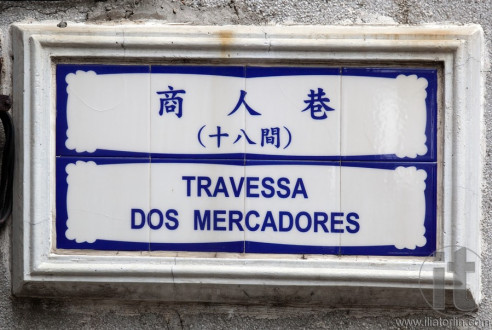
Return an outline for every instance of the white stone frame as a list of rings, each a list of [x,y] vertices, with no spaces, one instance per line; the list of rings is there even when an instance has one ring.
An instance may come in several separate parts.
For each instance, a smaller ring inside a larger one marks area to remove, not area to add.
[[[441,152],[441,222],[437,238],[441,246],[458,245],[466,247],[480,254],[481,188],[484,147],[482,79],[482,29],[478,26],[425,26],[419,27],[377,26],[271,26],[261,27],[239,26],[205,27],[181,25],[135,24],[107,26],[69,23],[67,28],[57,28],[54,22],[40,24],[17,24],[12,27],[14,58],[13,86],[16,141],[13,223],[13,293],[18,296],[66,296],[175,301],[194,301],[293,304],[324,304],[330,306],[413,306],[427,308],[420,292],[431,293],[434,267],[445,267],[447,260],[427,262],[421,272],[422,258],[402,257],[310,256],[306,260],[297,256],[212,254],[140,253],[120,253],[85,251],[55,251],[52,247],[54,216],[55,115],[53,63],[60,59],[68,59],[78,63],[102,61],[133,63],[162,63],[177,59],[220,62],[232,60],[254,63],[265,61],[354,61],[364,64],[405,62],[443,64],[441,87],[440,121],[443,144]],[[477,304],[480,300],[480,271],[467,274],[467,289]],[[453,278],[447,274],[445,284],[448,291],[452,288]]]

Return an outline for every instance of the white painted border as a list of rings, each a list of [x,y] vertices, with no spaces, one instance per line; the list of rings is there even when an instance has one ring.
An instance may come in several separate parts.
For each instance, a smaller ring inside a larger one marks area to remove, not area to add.
[[[295,60],[336,61],[380,62],[411,61],[439,62],[444,64],[443,93],[443,184],[442,227],[437,240],[444,246],[461,245],[480,254],[481,189],[482,161],[484,155],[482,89],[482,29],[478,26],[374,27],[312,26],[279,26],[257,27],[237,26],[207,27],[150,24],[106,26],[69,23],[67,28],[57,28],[56,23],[18,24],[12,27],[14,58],[14,117],[16,128],[16,168],[14,192],[13,229],[13,292],[19,296],[83,296],[108,298],[255,303],[322,303],[335,306],[358,306],[362,305],[427,307],[421,298],[420,289],[432,289],[433,267],[445,267],[446,260],[427,263],[418,278],[423,259],[404,257],[311,257],[305,259],[220,254],[216,256],[203,257],[153,253],[126,253],[122,255],[104,253],[53,251],[51,242],[54,222],[54,148],[55,116],[53,63],[59,58],[69,58],[80,63],[104,59],[117,63],[164,62],[178,59],[227,61],[231,59],[250,63],[271,60],[282,62]],[[468,274],[467,287],[477,304],[480,300],[480,272]],[[451,290],[453,277],[446,277],[446,289]]]

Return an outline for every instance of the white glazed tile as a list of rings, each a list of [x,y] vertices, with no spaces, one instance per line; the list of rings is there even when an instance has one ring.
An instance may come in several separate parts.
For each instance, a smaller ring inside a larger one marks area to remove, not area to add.
[[[413,249],[417,246],[421,247],[426,243],[424,222],[426,202],[424,193],[426,188],[425,180],[427,176],[426,171],[410,166],[400,166],[393,170],[342,166],[341,171],[341,209],[344,214],[355,213],[359,216],[356,222],[360,225],[357,232],[351,233],[346,230],[342,236],[342,246],[381,246],[390,245],[400,249],[404,248]],[[352,224],[350,228],[355,231],[356,225]]]
[[[77,71],[66,76],[68,98],[67,103],[67,121],[68,127],[66,145],[67,149],[79,152],[93,152],[97,149],[138,152],[149,152],[150,144],[149,108],[150,104],[150,74],[146,73],[97,74],[93,71]]]
[[[249,103],[262,115],[258,116],[246,116],[246,125],[248,133],[256,144],[246,144],[246,149],[248,153],[294,156],[340,156],[340,75],[301,75],[299,76],[284,76],[248,78],[246,82]],[[334,111],[325,111],[316,96],[310,97],[311,91],[316,95],[321,91],[320,98],[327,99],[323,103]],[[312,108],[307,102],[313,99]],[[326,117],[322,119],[312,119]]]
[[[244,153],[244,139],[236,141],[237,136],[244,127],[244,109],[240,109],[233,114],[229,115],[237,103],[241,90],[244,90],[244,78],[224,76],[191,74],[153,73],[151,81],[151,103],[150,107],[151,133],[151,149],[153,153],[170,154],[211,154]],[[175,90],[185,91],[183,93],[175,94],[174,98],[182,98],[180,118],[176,107],[172,113],[165,110],[160,114],[162,94],[157,94],[158,92],[169,91],[171,87]],[[221,134],[220,138],[214,135]]]
[[[252,178],[258,178],[257,189],[251,190],[259,197],[246,197],[245,207],[245,213],[256,211],[250,218],[249,223],[252,230],[246,230],[246,241],[254,242],[291,245],[291,249],[298,245],[320,247],[327,246],[337,248],[340,242],[340,235],[330,233],[330,216],[332,212],[338,212],[340,208],[340,166],[336,166],[313,165],[277,165],[255,165],[246,167],[246,176]],[[270,198],[271,192],[262,182],[266,178],[271,178],[273,183],[268,179],[267,185],[272,186],[276,194]],[[304,189],[300,189],[294,194],[295,187],[301,187],[301,182]],[[289,186],[290,194],[280,186]],[[278,192],[289,197],[283,198],[278,197]],[[307,213],[311,219],[311,225],[309,225]],[[295,218],[299,215],[299,219],[297,224]],[[281,225],[286,231],[280,230]],[[315,226],[315,212],[317,221]],[[292,220],[289,220],[290,216],[288,214],[292,215]],[[302,211],[307,214],[300,215]],[[289,184],[284,180],[289,179]],[[282,226],[280,223],[282,217]]]
[[[231,183],[232,179],[237,186],[244,175],[244,167],[233,165],[177,163],[153,163],[151,165],[151,208],[158,209],[162,211],[172,209],[176,211],[179,224],[175,229],[170,230],[164,227],[159,230],[152,230],[150,234],[151,243],[201,243],[244,242],[244,232],[239,230],[235,225],[230,226],[229,217],[232,210],[243,213],[244,205],[244,191],[239,191],[235,194]],[[199,221],[204,219],[208,213],[210,217],[209,223],[210,229],[205,224],[202,228]],[[206,181],[210,179],[210,188],[206,189],[198,189],[198,183],[208,186]],[[183,177],[193,177],[193,179],[187,179]]]
[[[68,215],[66,237],[79,243],[92,243],[98,240],[105,240],[125,242],[149,243],[149,229],[145,226],[138,229],[132,229],[132,209],[146,210],[149,206],[150,195],[149,193],[150,165],[146,163],[122,164],[109,164],[99,165],[92,161],[80,161],[68,164],[65,169],[68,174],[67,179],[68,186],[66,199]],[[138,228],[141,223],[142,217],[135,211],[134,223]]]
[[[418,78],[414,75],[407,76],[401,74],[396,78],[362,77],[358,76],[342,76],[342,116],[341,123],[342,131],[341,152],[342,156],[380,155],[389,154],[394,154],[401,158],[406,157],[412,158],[428,154],[425,131],[426,125],[426,88],[428,83],[425,78]]]

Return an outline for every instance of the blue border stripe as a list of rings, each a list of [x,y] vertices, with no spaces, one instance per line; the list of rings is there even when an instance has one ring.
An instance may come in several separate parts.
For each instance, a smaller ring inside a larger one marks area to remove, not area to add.
[[[60,249],[83,249],[127,251],[149,251],[149,242],[131,242],[111,241],[97,240],[93,243],[78,243],[74,240],[70,240],[66,236],[68,216],[67,201],[67,196],[68,188],[66,166],[69,164],[73,164],[79,161],[93,161],[99,165],[121,164],[132,163],[148,163],[149,159],[142,159],[136,158],[132,159],[122,158],[104,158],[82,159],[74,157],[56,157],[56,216],[56,247]]]
[[[150,73],[150,65],[100,65],[94,64],[90,65],[84,64],[56,64],[56,107],[57,111],[56,120],[56,155],[77,156],[106,156],[110,155],[115,156],[139,157],[148,155],[148,153],[136,153],[124,151],[113,151],[97,150],[93,153],[84,152],[80,153],[66,148],[67,132],[68,128],[67,113],[68,92],[67,91],[68,84],[65,77],[70,74],[74,74],[78,71],[93,71],[97,74],[127,74],[131,73],[140,74]]]
[[[270,67],[264,67],[246,66],[246,78],[272,77],[279,76],[292,76],[315,75],[341,75],[341,68],[336,67],[332,68],[320,67]]]
[[[81,159],[106,158],[110,157],[139,158],[144,158],[156,160],[159,159],[186,160],[192,159],[195,160],[245,160],[261,160],[284,161],[292,160],[293,161],[340,161],[340,156],[302,156],[264,155],[244,153],[205,154],[171,154],[151,153],[151,154],[135,152],[97,150],[93,153],[85,152],[78,153],[74,155],[57,155],[57,157],[77,157]]]
[[[59,72],[63,74],[63,80],[67,74],[71,73],[75,73],[78,71],[94,71],[95,73],[100,75],[105,74],[123,74],[136,73],[134,74],[150,73],[150,65],[118,65],[96,64],[57,64],[57,77]]]
[[[435,166],[436,162],[419,162],[397,161],[380,161],[376,162],[360,161],[349,161],[310,159],[246,159],[240,158],[236,159],[222,158],[218,157],[202,158],[198,157],[194,158],[158,158],[124,157],[84,157],[58,156],[55,158],[64,160],[68,163],[74,163],[77,161],[83,161],[87,162],[92,161],[99,165],[112,164],[121,164],[144,163],[148,162],[153,163],[181,163],[216,164],[241,166],[276,165],[280,166],[287,165],[301,165],[308,166],[312,165],[325,166],[359,167],[368,168],[393,169],[400,166],[423,168],[430,166]]]
[[[151,251],[172,251],[195,252],[219,252],[240,253],[244,253],[244,241],[237,241],[233,242],[224,242],[202,243],[150,243],[150,247]]]
[[[317,246],[295,245],[279,244],[258,242],[250,241],[245,241],[245,253],[263,253],[286,254],[330,254],[335,255],[339,254],[339,246]]]
[[[437,161],[437,92],[438,88],[437,79],[437,69],[423,68],[364,68],[344,67],[342,70],[342,76],[372,77],[387,78],[396,78],[400,75],[415,75],[419,78],[425,78],[429,84],[426,88],[427,96],[425,101],[426,105],[426,127],[425,132],[427,139],[425,143],[428,151],[425,155],[419,156],[414,159],[410,158],[400,158],[395,155],[382,155],[360,156],[342,156],[350,159],[363,161],[370,160],[387,159],[419,161]]]
[[[426,78],[430,75],[437,74],[437,70],[433,68],[418,68],[378,67],[343,67],[341,70],[341,74],[344,76],[374,77],[389,78],[395,78],[402,74],[407,75],[416,75],[419,77],[426,77]]]
[[[434,252],[435,248],[432,250],[428,250],[425,246],[422,248],[418,248],[414,250],[408,249],[398,249],[393,246],[387,245],[389,246],[341,246],[339,252],[340,255],[354,255],[377,256],[428,256]]]
[[[173,65],[166,66],[160,65],[151,65],[151,73],[184,74],[207,75],[226,76],[244,78],[272,77],[275,76],[291,76],[314,75],[341,75],[341,68],[337,67],[332,68],[320,67],[279,67],[271,66],[267,67],[253,66],[209,66],[181,65],[177,66]]]
[[[57,157],[56,162],[55,174],[56,176],[56,220],[55,224],[56,230],[56,247],[65,249],[74,248],[74,245],[81,249],[84,248],[90,248],[92,247],[82,244],[76,244],[75,241],[69,240],[66,237],[68,215],[67,204],[67,196],[68,188],[66,166],[68,164],[64,158]]]
[[[406,162],[342,162],[340,166],[380,169],[386,169],[393,170],[400,166],[409,167],[414,167],[419,170],[425,170],[428,176],[425,180],[426,188],[424,192],[425,200],[425,214],[424,221],[426,244],[415,249],[398,249],[393,246],[385,248],[380,246],[381,251],[377,250],[377,255],[402,255],[427,256],[436,250],[437,238],[437,164],[433,162],[424,163]],[[341,246],[340,254],[349,255],[359,254],[362,255],[370,255],[376,252],[364,252],[370,247],[347,247]]]
[[[174,154],[152,153],[124,151],[110,150],[99,149],[93,152],[76,152],[64,155],[56,155],[66,157],[93,158],[119,157],[132,158],[165,159],[174,159],[178,160],[193,159],[205,160],[216,159],[226,159],[235,160],[239,159],[248,160],[260,160],[283,161],[291,160],[294,161],[333,161],[356,162],[386,162],[390,161],[403,162],[433,162],[433,160],[418,157],[414,158],[404,157],[398,157],[394,154],[374,155],[348,156],[325,155],[327,156],[281,155],[255,154],[248,153],[198,154]]]
[[[180,66],[172,65],[167,66],[159,65],[151,65],[151,73],[156,74],[160,74],[164,73],[169,74],[184,74],[207,75],[224,76],[244,78],[245,76],[245,66],[212,66],[178,65]]]

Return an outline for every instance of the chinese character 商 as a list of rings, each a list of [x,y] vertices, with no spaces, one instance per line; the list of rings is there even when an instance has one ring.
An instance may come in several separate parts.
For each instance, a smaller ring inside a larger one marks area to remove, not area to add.
[[[164,110],[168,113],[175,113],[178,118],[182,118],[182,103],[183,99],[176,94],[182,94],[187,93],[183,90],[174,90],[173,86],[168,86],[170,90],[166,91],[158,91],[157,94],[164,96],[160,98],[160,106],[159,115],[162,117]]]

